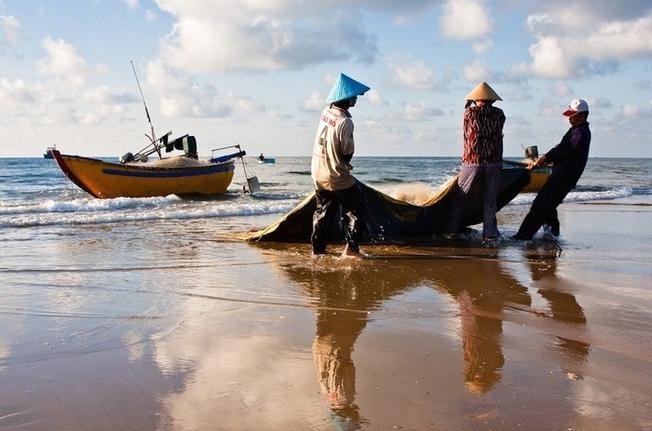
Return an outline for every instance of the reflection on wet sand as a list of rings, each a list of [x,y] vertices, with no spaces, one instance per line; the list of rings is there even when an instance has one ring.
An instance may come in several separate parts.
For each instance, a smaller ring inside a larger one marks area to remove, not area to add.
[[[527,287],[511,276],[498,260],[483,259],[473,263],[473,270],[460,275],[454,268],[442,267],[434,277],[436,286],[450,295],[457,301],[460,312],[460,328],[464,357],[464,382],[467,389],[474,393],[484,393],[491,389],[500,379],[500,371],[504,363],[501,339],[505,311],[522,310],[531,311],[532,300]],[[569,293],[538,288],[537,293],[546,300],[552,312],[550,316],[553,320],[581,324],[586,324],[586,318],[574,295]],[[530,270],[532,283],[531,287],[537,289],[537,281],[543,278],[554,279],[556,275],[556,255],[549,255],[543,260],[525,256],[523,260]],[[574,351],[579,358],[588,354],[588,344],[576,340],[559,338],[562,342],[556,344],[564,351]]]
[[[453,259],[425,260],[403,260],[400,265],[385,266],[382,262],[364,263],[353,269],[338,267],[337,261],[306,264],[283,264],[279,267],[310,299],[316,314],[316,334],[313,345],[313,352],[322,392],[329,404],[337,429],[360,429],[366,422],[355,401],[356,389],[356,368],[352,357],[356,341],[374,315],[374,311],[381,308],[384,301],[419,286],[429,286],[453,299],[459,310],[459,332],[463,354],[463,384],[467,391],[478,394],[488,393],[500,380],[505,360],[502,344],[503,323],[513,314],[523,313],[549,317],[556,321],[585,325],[586,321],[583,310],[571,293],[540,287],[540,280],[554,278],[556,265],[555,256],[546,256],[545,260],[523,257],[531,272],[531,287],[548,303],[551,313],[533,310],[529,289],[510,274],[496,254],[481,256],[471,262]],[[564,352],[571,352],[576,360],[585,358],[589,349],[588,343],[562,338],[556,345]]]

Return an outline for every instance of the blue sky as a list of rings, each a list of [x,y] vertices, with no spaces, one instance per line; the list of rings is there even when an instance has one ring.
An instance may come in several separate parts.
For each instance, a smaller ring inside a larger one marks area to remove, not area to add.
[[[165,0],[23,1],[0,0],[0,122],[3,132],[0,156],[38,156],[52,143],[64,152],[83,155],[117,155],[142,148],[149,130],[129,61],[134,60],[157,133],[195,134],[202,156],[209,156],[211,148],[240,143],[250,154],[287,155],[310,155],[319,112],[337,74],[343,72],[373,88],[353,109],[357,155],[458,156],[461,152],[461,120],[465,94],[485,79],[505,100],[496,104],[506,112],[505,156],[521,156],[521,146],[538,145],[543,152],[557,143],[569,125],[560,114],[572,98],[581,97],[589,100],[593,135],[592,156],[652,157],[652,3],[648,0],[613,1],[419,0],[311,0]]]

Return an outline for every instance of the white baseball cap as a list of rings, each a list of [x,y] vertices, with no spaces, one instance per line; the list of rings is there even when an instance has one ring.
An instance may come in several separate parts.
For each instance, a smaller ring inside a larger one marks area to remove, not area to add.
[[[588,112],[589,108],[588,103],[584,100],[579,98],[571,100],[567,110],[562,114],[569,117],[581,112]]]

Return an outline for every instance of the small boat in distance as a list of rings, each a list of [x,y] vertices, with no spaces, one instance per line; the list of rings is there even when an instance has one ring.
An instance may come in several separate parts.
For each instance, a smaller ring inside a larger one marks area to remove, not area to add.
[[[273,158],[265,157],[263,153],[261,153],[257,158],[258,163],[263,164],[271,163],[275,163],[275,158]]]
[[[52,153],[52,150],[56,150],[56,145],[55,145],[51,147],[47,147],[46,152],[42,154],[45,159],[54,159],[54,157]]]

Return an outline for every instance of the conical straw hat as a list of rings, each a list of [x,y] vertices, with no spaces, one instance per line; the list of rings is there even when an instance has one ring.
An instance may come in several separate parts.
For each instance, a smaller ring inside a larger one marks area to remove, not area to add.
[[[485,82],[482,82],[477,86],[466,96],[466,100],[492,100],[494,101],[503,99]]]
[[[369,87],[341,73],[334,85],[329,95],[325,101],[327,103],[333,103],[342,100],[361,95],[370,89]]]

